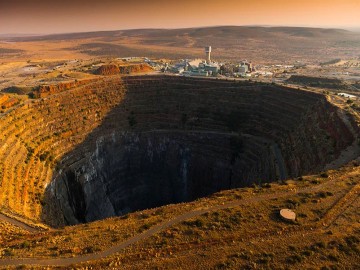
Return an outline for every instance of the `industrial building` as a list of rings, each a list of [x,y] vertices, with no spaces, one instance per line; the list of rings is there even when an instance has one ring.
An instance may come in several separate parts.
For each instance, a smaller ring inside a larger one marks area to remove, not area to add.
[[[211,61],[211,53],[212,49],[211,46],[207,46],[206,48],[205,46],[205,54],[206,60],[199,59],[187,60],[189,59],[182,60],[178,63],[174,64],[169,70],[172,72],[186,76],[200,76],[204,77],[211,76],[215,76],[218,74],[219,70],[219,65],[216,63]]]
[[[237,71],[238,73],[243,74],[247,73],[249,70],[248,66],[246,65],[240,65],[239,67],[238,65]]]
[[[209,64],[211,63],[211,54],[212,48],[211,46],[207,46],[206,48],[205,46],[206,59],[206,63]]]

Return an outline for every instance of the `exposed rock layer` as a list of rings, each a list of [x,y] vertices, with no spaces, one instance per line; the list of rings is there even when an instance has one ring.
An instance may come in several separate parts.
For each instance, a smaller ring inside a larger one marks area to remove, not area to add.
[[[56,86],[40,87],[34,96],[39,98],[17,105],[2,115],[0,125],[0,207],[35,220],[42,219],[54,226],[70,223],[84,222],[139,209],[175,202],[191,200],[224,189],[272,181],[319,171],[328,163],[338,158],[342,150],[353,143],[358,127],[352,118],[329,103],[323,95],[276,86],[244,82],[160,76],[127,77],[112,76],[60,84]]]
[[[109,64],[107,65],[103,65],[96,70],[95,73],[95,74],[100,75],[116,75],[120,73],[120,70],[118,66],[114,64]]]
[[[148,72],[152,71],[152,69],[149,65],[145,64],[132,64],[119,66],[114,64],[110,64],[106,65],[103,65],[96,70],[94,74],[101,75],[109,75],[128,74],[139,73]]]
[[[165,77],[134,77],[125,79],[124,84],[126,91],[124,98],[108,115],[98,128],[93,131],[85,141],[64,157],[62,162],[58,166],[62,169],[51,185],[51,193],[58,203],[55,210],[61,212],[64,217],[64,222],[71,224],[90,221],[141,209],[190,200],[224,189],[246,186],[255,183],[268,182],[308,173],[321,171],[326,164],[336,158],[344,148],[353,142],[354,137],[337,113],[337,109],[321,95],[282,87],[222,81]]]

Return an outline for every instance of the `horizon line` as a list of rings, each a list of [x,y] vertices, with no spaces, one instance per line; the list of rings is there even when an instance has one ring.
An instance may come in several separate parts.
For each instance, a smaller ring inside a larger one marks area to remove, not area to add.
[[[298,28],[321,29],[325,29],[342,30],[356,32],[360,32],[360,26],[318,26],[296,25],[283,25],[279,24],[279,25],[250,24],[251,25],[207,25],[201,26],[179,27],[171,27],[167,28],[153,27],[126,28],[120,29],[96,30],[88,30],[80,31],[82,30],[71,32],[57,32],[49,33],[51,32],[35,33],[22,33],[18,32],[14,33],[0,33],[0,37],[20,37],[49,36],[54,35],[75,34],[87,33],[110,32],[121,31],[144,30],[175,30],[190,29],[205,28],[228,27],[244,27],[275,28],[279,27],[290,28]]]

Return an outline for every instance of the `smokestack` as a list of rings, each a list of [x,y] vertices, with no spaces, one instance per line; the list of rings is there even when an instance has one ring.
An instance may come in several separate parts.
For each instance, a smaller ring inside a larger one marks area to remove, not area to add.
[[[212,50],[211,46],[207,46],[206,48],[205,46],[206,59],[206,63],[209,64],[211,63],[211,50]]]

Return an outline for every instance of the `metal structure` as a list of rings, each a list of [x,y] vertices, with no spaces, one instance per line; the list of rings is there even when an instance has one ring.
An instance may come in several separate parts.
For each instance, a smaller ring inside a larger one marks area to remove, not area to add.
[[[206,63],[209,64],[211,63],[211,53],[212,49],[211,46],[207,46],[206,48],[205,46],[206,59]]]

